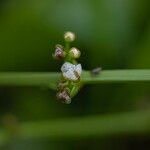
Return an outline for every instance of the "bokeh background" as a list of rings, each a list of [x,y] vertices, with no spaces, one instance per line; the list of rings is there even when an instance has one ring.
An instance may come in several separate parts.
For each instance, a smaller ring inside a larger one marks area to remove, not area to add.
[[[61,65],[52,59],[51,54],[54,50],[54,46],[58,43],[63,44],[63,36],[64,32],[69,30],[75,32],[77,36],[77,40],[73,44],[81,50],[82,54],[80,61],[85,69],[91,69],[100,65],[104,69],[146,69],[150,68],[150,0],[60,0],[0,0],[0,71],[17,71],[36,72],[59,71]],[[70,105],[65,105],[58,102],[55,97],[55,92],[48,89],[26,87],[22,88],[14,87],[0,87],[0,114],[1,118],[9,114],[15,116],[20,122],[27,121],[46,120],[93,115],[108,114],[118,113],[135,110],[144,110],[150,107],[150,83],[132,83],[127,84],[105,84],[85,86],[74,99]],[[101,137],[73,140],[67,140],[61,139],[55,141],[47,138],[43,138],[34,140],[14,140],[8,144],[2,146],[0,149],[9,150],[46,150],[53,149],[57,150],[61,149],[65,150],[82,149],[109,149],[113,150],[126,149],[150,149],[150,135],[133,135],[106,137]]]

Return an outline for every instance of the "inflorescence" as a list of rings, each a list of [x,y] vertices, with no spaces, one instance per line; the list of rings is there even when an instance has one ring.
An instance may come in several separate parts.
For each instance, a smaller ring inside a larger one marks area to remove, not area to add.
[[[74,41],[75,39],[75,34],[69,31],[64,34],[65,46],[65,47],[59,44],[56,45],[54,55],[53,53],[53,57],[57,60],[61,60],[64,62],[61,68],[61,71],[62,77],[59,83],[58,84],[57,97],[60,101],[64,103],[69,104],[71,103],[71,98],[76,95],[76,94],[79,90],[81,86],[81,78],[82,68],[81,64],[78,64],[77,60],[81,55],[81,54],[80,50],[75,47],[70,47],[70,43]]]

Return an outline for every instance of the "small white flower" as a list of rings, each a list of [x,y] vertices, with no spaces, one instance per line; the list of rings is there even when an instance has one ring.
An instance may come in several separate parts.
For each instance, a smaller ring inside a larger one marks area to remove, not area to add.
[[[74,58],[79,58],[81,54],[81,53],[77,48],[73,47],[72,47],[69,52],[70,56]]]
[[[81,65],[82,64],[74,65],[68,62],[66,62],[62,65],[61,70],[64,78],[72,81],[78,81],[80,78],[82,72],[82,68]]]
[[[67,42],[71,42],[75,40],[75,34],[72,32],[69,31],[64,34],[64,38]]]

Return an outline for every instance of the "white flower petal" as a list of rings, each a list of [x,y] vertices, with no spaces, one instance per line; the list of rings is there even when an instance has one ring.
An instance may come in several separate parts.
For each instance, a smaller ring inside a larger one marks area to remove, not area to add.
[[[66,62],[62,65],[61,70],[63,72],[67,72],[69,70],[73,70],[74,66],[74,65],[68,62]]]
[[[82,72],[82,68],[81,64],[78,64],[75,68],[75,70],[78,74],[80,76]]]
[[[77,78],[74,73],[75,72],[69,71],[63,73],[64,78],[67,78],[65,79],[76,81],[77,79]]]

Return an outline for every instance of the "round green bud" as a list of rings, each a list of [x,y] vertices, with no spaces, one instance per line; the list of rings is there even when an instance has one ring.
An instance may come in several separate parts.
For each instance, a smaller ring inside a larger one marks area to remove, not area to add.
[[[72,32],[69,31],[64,34],[64,38],[66,42],[71,42],[75,40],[75,34]]]
[[[69,52],[69,54],[71,57],[76,59],[80,57],[81,53],[80,50],[76,49],[78,48],[72,47]]]

